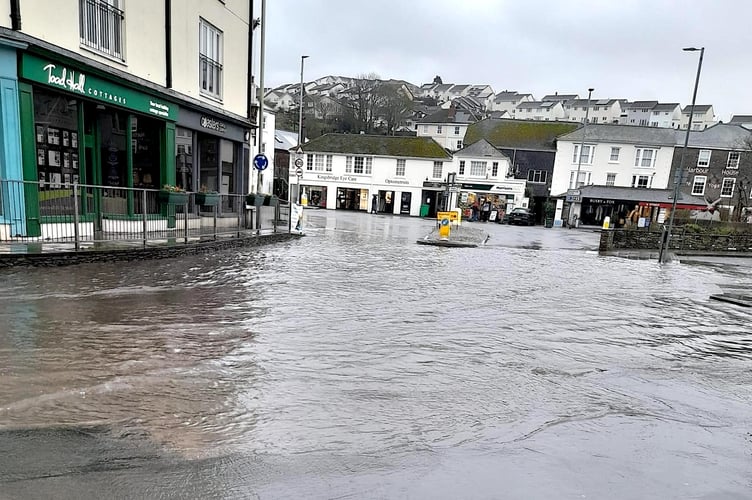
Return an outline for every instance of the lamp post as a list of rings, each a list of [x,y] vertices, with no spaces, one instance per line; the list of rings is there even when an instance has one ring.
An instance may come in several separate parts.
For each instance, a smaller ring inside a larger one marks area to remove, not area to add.
[[[301,147],[303,139],[302,125],[303,121],[303,105],[304,83],[304,60],[310,56],[307,55],[301,55],[300,73],[299,106],[298,139],[298,147],[296,151],[296,161],[299,157],[302,161],[302,151]],[[298,190],[296,198],[298,204],[302,203],[302,193],[301,184],[302,176],[297,176],[298,181],[297,186],[297,190]],[[302,166],[296,166],[298,168],[302,168]]]
[[[576,174],[575,178],[574,189],[577,189],[579,183],[579,179],[582,162],[582,155],[585,142],[586,135],[589,116],[589,112],[591,96],[595,88],[588,88],[588,95],[584,122],[582,139],[580,144],[578,158],[578,162]],[[570,213],[570,227],[573,225],[575,216],[573,213]],[[572,207],[574,204],[572,202]]]
[[[684,161],[686,155],[694,111],[702,63],[704,55],[704,47],[697,48],[695,47],[688,47],[681,50],[689,52],[699,51],[700,53],[689,116],[684,143],[679,164],[674,181],[674,190],[671,209],[668,226],[662,237],[659,255],[659,263],[665,262],[667,257],[676,208],[680,190],[683,174]]]

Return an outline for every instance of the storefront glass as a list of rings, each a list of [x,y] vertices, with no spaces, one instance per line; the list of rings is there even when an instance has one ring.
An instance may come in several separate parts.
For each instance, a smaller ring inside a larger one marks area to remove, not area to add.
[[[159,138],[162,126],[161,122],[145,117],[131,116],[133,164],[133,187],[153,189],[161,188],[163,184],[160,174],[160,143]]]
[[[304,194],[307,198],[308,206],[323,208],[326,208],[327,188],[326,186],[303,186]]]
[[[40,90],[34,92],[34,115],[37,155],[37,163],[38,179],[42,190],[60,189],[63,184],[79,182],[79,174],[78,101],[62,94]]]
[[[176,130],[176,185],[187,191],[194,191],[193,178],[194,161],[193,152],[193,131],[179,127]]]

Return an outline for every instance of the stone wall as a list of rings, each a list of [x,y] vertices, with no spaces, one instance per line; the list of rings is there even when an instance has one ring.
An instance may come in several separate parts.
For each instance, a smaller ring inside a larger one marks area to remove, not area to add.
[[[0,268],[5,268],[25,266],[43,267],[102,262],[144,260],[158,259],[185,256],[235,248],[264,245],[281,242],[300,237],[300,235],[285,233],[252,236],[189,244],[178,243],[128,249],[109,249],[105,248],[65,252],[23,253],[0,254]]]
[[[669,249],[678,254],[705,253],[745,253],[752,252],[752,233],[715,234],[692,232],[679,227],[672,231]],[[660,248],[662,232],[627,229],[602,229],[599,247],[599,253],[605,253],[617,250],[656,250]]]

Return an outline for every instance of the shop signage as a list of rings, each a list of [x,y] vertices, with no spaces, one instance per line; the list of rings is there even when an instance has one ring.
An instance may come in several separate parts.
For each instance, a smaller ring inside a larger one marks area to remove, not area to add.
[[[423,187],[432,188],[443,188],[444,184],[440,182],[423,181]]]
[[[26,79],[97,101],[115,105],[168,120],[176,121],[178,113],[178,106],[174,104],[103,79],[58,62],[50,61],[25,52],[22,59],[21,76]]]
[[[351,176],[346,176],[326,175],[320,174],[315,177],[320,180],[336,181],[345,182],[357,182],[359,178]]]
[[[221,133],[224,133],[226,129],[226,124],[220,121],[207,116],[201,116],[200,123],[201,127]]]
[[[514,191],[514,188],[509,186],[501,185],[497,185],[493,186],[493,189],[499,191]]]
[[[410,185],[409,181],[402,179],[385,179],[385,183],[388,184]]]
[[[609,199],[604,199],[592,198],[589,200],[591,204],[598,204],[605,205],[609,204],[611,205],[615,204],[615,200]]]
[[[460,187],[464,190],[490,191],[493,187],[493,185],[481,184],[466,183],[462,183]]]

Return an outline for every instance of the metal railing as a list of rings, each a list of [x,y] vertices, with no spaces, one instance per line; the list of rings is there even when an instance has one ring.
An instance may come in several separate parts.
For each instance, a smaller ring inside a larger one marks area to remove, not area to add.
[[[220,96],[221,91],[222,65],[218,62],[205,55],[200,54],[199,59],[202,82],[201,90],[213,95]]]
[[[282,213],[280,205],[264,206],[246,205],[246,195],[231,194],[181,192],[79,184],[55,184],[32,181],[14,181],[0,180],[0,243],[53,243],[66,244],[76,250],[100,242],[130,242],[145,245],[157,243],[188,243],[221,238],[240,237],[288,230],[288,220],[279,220]],[[289,210],[283,210],[288,218]]]
[[[124,11],[111,3],[103,0],[79,0],[80,12],[80,41],[83,45],[93,48],[110,56],[123,60]]]

